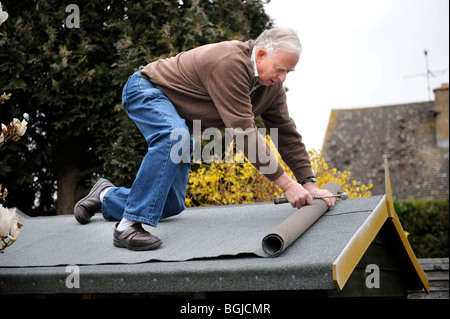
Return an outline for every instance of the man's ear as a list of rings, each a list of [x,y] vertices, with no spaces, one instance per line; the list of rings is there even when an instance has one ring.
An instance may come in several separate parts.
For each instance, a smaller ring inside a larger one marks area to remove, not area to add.
[[[266,58],[267,56],[267,51],[264,49],[260,49],[256,52],[255,56],[256,62],[258,62]]]

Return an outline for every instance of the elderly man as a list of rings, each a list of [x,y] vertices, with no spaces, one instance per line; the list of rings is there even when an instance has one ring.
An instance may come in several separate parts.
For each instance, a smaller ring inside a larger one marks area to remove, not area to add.
[[[263,32],[255,41],[229,41],[201,46],[168,59],[162,59],[149,64],[132,75],[123,89],[122,101],[124,110],[141,131],[148,143],[148,152],[145,156],[131,188],[116,187],[107,180],[101,179],[94,186],[88,195],[75,205],[74,212],[76,219],[82,224],[88,223],[93,215],[101,210],[105,219],[121,221],[115,225],[113,240],[114,246],[135,250],[149,250],[158,247],[163,241],[145,230],[140,223],[156,227],[160,219],[180,214],[185,208],[185,197],[191,160],[174,161],[170,155],[177,140],[174,136],[175,131],[192,131],[192,122],[200,122],[203,128],[213,127],[221,129],[228,128],[246,134],[243,150],[247,157],[252,151],[253,165],[283,190],[291,206],[299,208],[313,203],[312,195],[330,195],[329,191],[318,189],[307,152],[293,121],[289,116],[283,84],[289,72],[293,71],[299,60],[301,49],[300,41],[294,31],[282,28],[274,28]],[[294,173],[297,180],[293,180],[276,161],[274,156],[254,125],[254,118],[260,114],[267,129],[275,129],[278,134],[279,153]],[[335,199],[327,197],[326,202],[330,210],[335,203]],[[192,157],[193,143],[192,136],[188,141]]]

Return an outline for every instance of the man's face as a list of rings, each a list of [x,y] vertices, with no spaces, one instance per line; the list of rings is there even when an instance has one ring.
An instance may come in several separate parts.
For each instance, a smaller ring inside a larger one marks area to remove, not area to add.
[[[295,67],[299,60],[299,57],[290,53],[284,51],[280,51],[273,56],[269,56],[266,50],[261,49],[256,52],[256,62],[259,75],[259,79],[258,81],[261,85],[268,86],[275,84],[279,82],[285,82],[288,72],[294,71]]]

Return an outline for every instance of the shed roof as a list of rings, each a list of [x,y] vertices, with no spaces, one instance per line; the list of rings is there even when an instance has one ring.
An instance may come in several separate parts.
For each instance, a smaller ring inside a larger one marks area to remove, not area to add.
[[[167,220],[151,231],[161,237],[164,243],[159,250],[144,252],[134,252],[113,247],[112,242],[113,223],[104,221],[101,217],[96,217],[89,225],[78,225],[72,216],[33,218],[24,217],[19,240],[0,256],[0,293],[98,293],[232,291],[265,290],[342,290],[371,244],[382,229],[390,233],[392,242],[388,246],[396,247],[401,253],[396,255],[404,266],[409,289],[428,289],[428,282],[408,242],[392,206],[392,195],[387,195],[338,201],[333,210],[327,212],[277,258],[261,258],[266,256],[261,247],[261,241],[265,234],[295,211],[290,205],[275,205],[268,203],[189,209],[175,218]],[[67,265],[78,265],[80,272],[80,289],[70,289],[66,287]]]

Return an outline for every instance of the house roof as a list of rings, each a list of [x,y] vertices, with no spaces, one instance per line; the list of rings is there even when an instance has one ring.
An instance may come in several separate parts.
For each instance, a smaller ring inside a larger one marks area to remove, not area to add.
[[[392,187],[396,199],[419,198],[427,199],[438,198],[447,198],[449,194],[449,158],[448,147],[439,147],[436,138],[435,110],[433,102],[425,102],[366,108],[332,110],[328,128],[322,151],[322,155],[329,165],[342,171],[350,169],[353,179],[361,183],[374,185],[372,194],[377,195],[384,194],[384,182],[383,178],[384,164],[384,158],[389,159],[392,177]]]
[[[404,273],[408,273],[407,285],[412,289],[428,288],[428,282],[411,248],[393,209],[391,193],[385,195],[339,201],[333,209],[324,214],[282,253],[277,258],[268,258],[261,248],[262,239],[277,225],[293,214],[300,212],[289,205],[276,205],[268,203],[189,209],[172,219],[162,222],[158,228],[150,230],[164,240],[164,244],[158,250],[145,252],[134,252],[113,247],[112,242],[113,223],[104,220],[98,215],[87,225],[79,225],[72,216],[64,216],[33,218],[25,217],[21,219],[24,226],[21,230],[19,239],[0,256],[0,293],[101,293],[158,292],[232,291],[263,290],[342,290],[371,244],[383,228],[393,236],[392,245],[399,247]],[[65,282],[71,270],[66,265],[77,265],[81,276],[79,289],[68,289]]]

